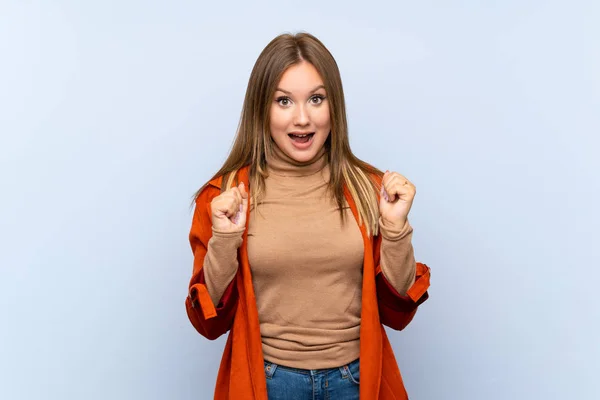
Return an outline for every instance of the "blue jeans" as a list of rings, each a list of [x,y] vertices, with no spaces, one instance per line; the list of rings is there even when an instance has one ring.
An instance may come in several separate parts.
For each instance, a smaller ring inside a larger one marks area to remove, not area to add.
[[[359,360],[357,359],[349,364],[336,368],[316,370],[306,370],[282,366],[268,361],[264,362],[267,383],[268,399],[273,400],[359,400]]]

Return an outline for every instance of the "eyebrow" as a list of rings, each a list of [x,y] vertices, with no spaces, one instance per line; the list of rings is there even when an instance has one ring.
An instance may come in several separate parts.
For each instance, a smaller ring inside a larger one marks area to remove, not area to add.
[[[313,93],[322,88],[325,89],[325,87],[324,85],[320,85],[316,87],[309,93]],[[280,91],[285,93],[289,95],[291,95],[291,92],[280,88],[277,88],[276,91]]]

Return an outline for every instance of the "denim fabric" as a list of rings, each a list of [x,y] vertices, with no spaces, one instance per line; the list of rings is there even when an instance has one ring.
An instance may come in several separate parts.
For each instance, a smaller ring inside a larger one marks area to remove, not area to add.
[[[299,369],[283,366],[271,362],[265,361],[265,372],[267,380],[268,400],[359,400],[359,360],[357,359],[349,364],[336,368],[316,370],[309,370]]]

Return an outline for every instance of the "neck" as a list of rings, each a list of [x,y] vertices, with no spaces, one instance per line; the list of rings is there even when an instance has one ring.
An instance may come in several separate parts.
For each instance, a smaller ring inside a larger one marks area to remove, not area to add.
[[[272,174],[277,176],[294,177],[310,176],[320,172],[327,165],[328,161],[327,153],[324,145],[312,160],[304,162],[299,162],[288,156],[275,144],[273,144],[273,152],[266,155],[267,167],[270,175]]]

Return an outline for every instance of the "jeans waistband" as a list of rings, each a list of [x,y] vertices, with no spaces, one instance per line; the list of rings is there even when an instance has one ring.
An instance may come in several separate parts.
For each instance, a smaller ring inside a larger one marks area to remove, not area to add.
[[[268,376],[272,376],[275,372],[276,369],[280,369],[295,373],[306,375],[313,375],[339,370],[344,374],[347,372],[349,367],[356,363],[359,363],[359,358],[349,363],[338,367],[319,369],[303,369],[281,365],[273,362],[265,361],[265,370]]]

